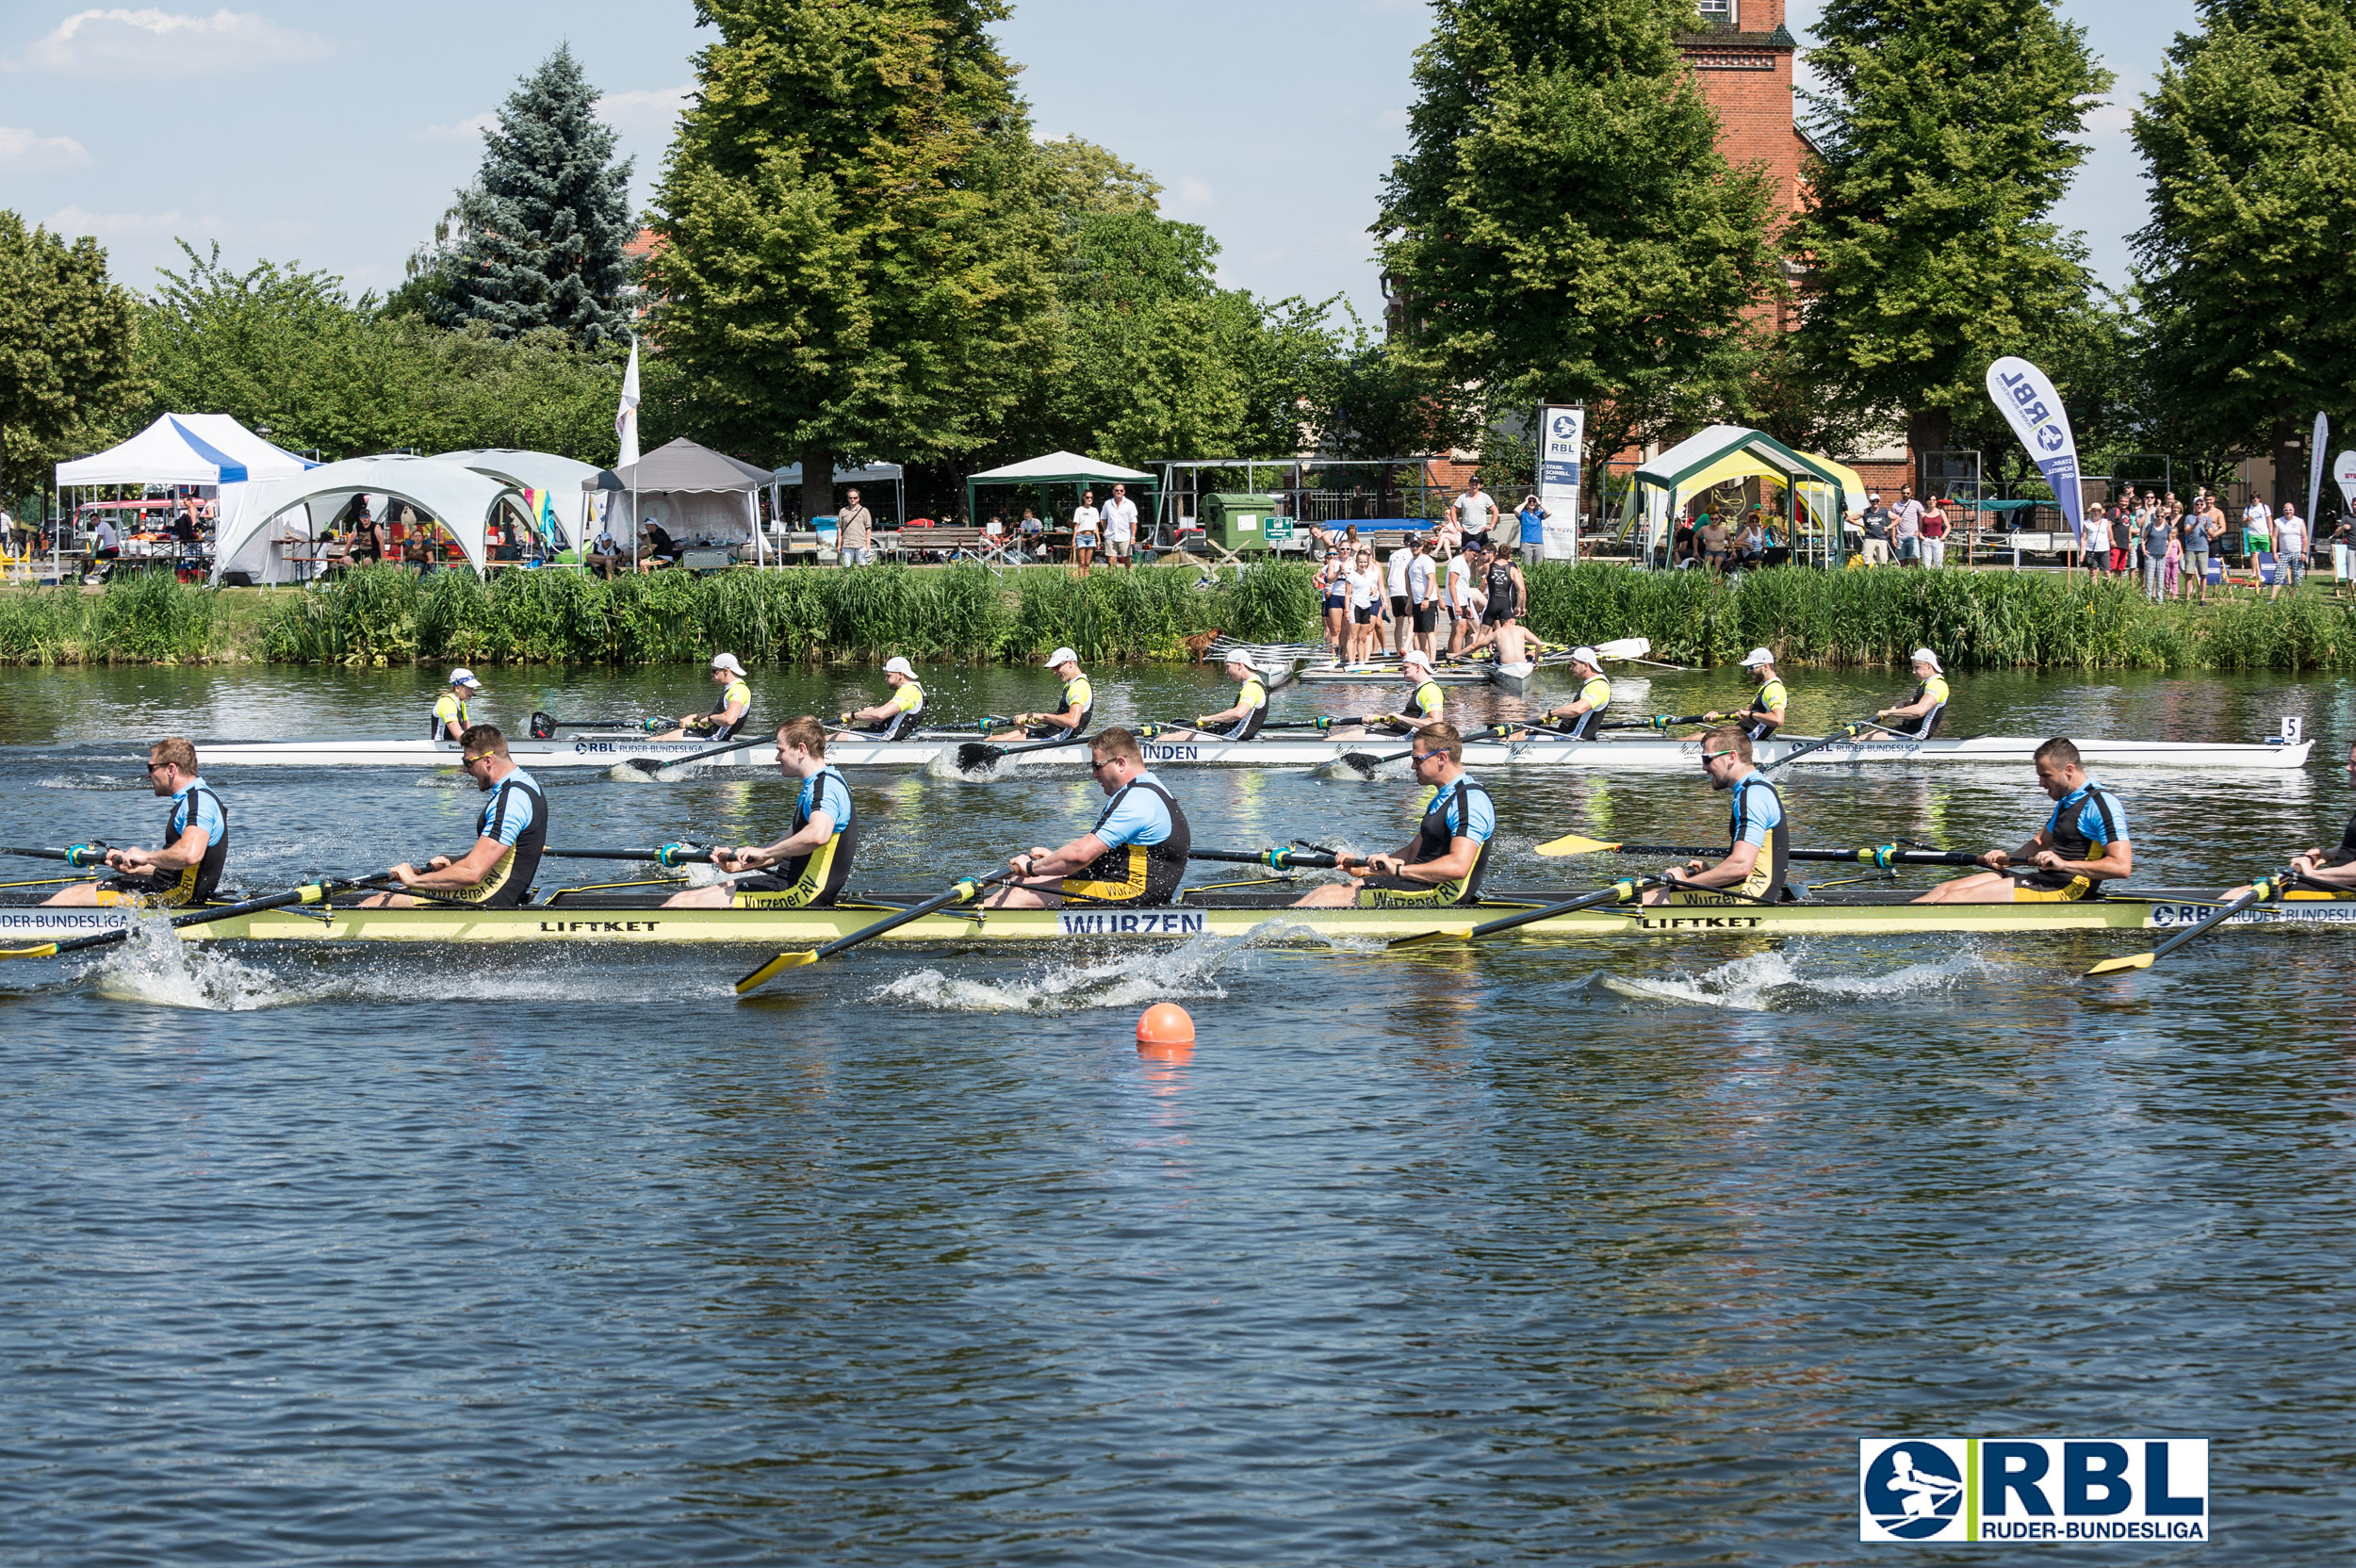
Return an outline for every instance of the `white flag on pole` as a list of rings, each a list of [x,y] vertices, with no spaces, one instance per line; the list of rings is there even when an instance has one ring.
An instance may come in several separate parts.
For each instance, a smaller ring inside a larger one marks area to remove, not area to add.
[[[2046,374],[2025,360],[2008,355],[1993,362],[1985,375],[1988,394],[2011,425],[2054,494],[2064,517],[2084,547],[2083,498],[2074,439],[2064,406]]]
[[[2330,427],[2327,414],[2318,411],[2315,418],[2311,438],[2310,483],[2308,490],[2308,504],[2304,515],[2309,529],[2314,531],[2319,506],[2320,487],[2325,466],[2325,451],[2329,440]]]
[[[633,337],[615,421],[619,451],[616,467],[633,466],[640,459],[639,437],[640,376],[638,345]]]

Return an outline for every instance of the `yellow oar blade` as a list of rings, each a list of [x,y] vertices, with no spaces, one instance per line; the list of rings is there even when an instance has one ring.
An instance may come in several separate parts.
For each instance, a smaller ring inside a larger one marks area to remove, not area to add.
[[[57,956],[58,947],[55,941],[31,947],[8,950],[0,950],[0,960],[12,959],[45,958]]]
[[[1430,931],[1392,939],[1385,946],[1392,950],[1452,940],[1457,941],[1468,940],[1471,936],[1470,928],[1459,928]]]
[[[1595,854],[1616,850],[1620,845],[1576,834],[1569,834],[1536,846],[1535,853],[1543,858],[1560,858]]]
[[[735,982],[735,990],[738,995],[747,994],[788,970],[808,966],[816,962],[816,953],[811,950],[793,950],[780,953],[756,970]]]
[[[2148,951],[2141,953],[2102,961],[2086,971],[2083,978],[2132,970],[2149,969],[2153,963],[2157,954]]]

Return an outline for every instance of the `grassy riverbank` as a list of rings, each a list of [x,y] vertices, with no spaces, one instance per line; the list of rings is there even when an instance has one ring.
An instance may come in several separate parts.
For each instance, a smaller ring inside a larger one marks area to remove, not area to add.
[[[1094,663],[1182,657],[1186,635],[1219,629],[1253,641],[1317,641],[1318,610],[1306,568],[1269,565],[1203,586],[1193,570],[1165,567],[1073,579],[1062,570],[801,569],[692,578],[675,572],[609,583],[571,572],[504,572],[489,584],[451,572],[420,580],[390,568],[360,572],[318,590],[211,591],[152,575],[124,579],[99,595],[67,589],[0,593],[0,662],[23,664],[219,661],[312,663],[695,663],[723,647],[752,662],[876,662],[894,653],[951,662],[1034,659],[1065,643]],[[2356,607],[2330,599],[2320,585],[2274,605],[2244,597],[2202,607],[2152,606],[2129,583],[2065,582],[2046,573],[1781,570],[1751,574],[1737,587],[1700,573],[1637,573],[1619,566],[1543,564],[1529,570],[1532,626],[1552,640],[1648,636],[1660,660],[1699,665],[1729,663],[1755,644],[1775,648],[1787,665],[1893,665],[1925,644],[1957,668],[2356,670]]]

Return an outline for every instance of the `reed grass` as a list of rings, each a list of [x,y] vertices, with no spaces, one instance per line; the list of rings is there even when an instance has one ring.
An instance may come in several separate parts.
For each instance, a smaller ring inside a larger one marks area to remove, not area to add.
[[[724,648],[751,663],[875,662],[897,653],[933,662],[1032,661],[1065,644],[1092,664],[1184,657],[1183,639],[1217,629],[1253,643],[1316,641],[1319,610],[1307,567],[1269,563],[1210,577],[1174,566],[1077,578],[1052,566],[993,574],[982,568],[737,571],[698,579],[675,571],[607,581],[570,571],[500,572],[490,583],[458,571],[417,579],[395,567],[366,567],[314,588],[227,596],[155,573],[121,578],[101,596],[66,588],[0,593],[0,662],[29,664],[229,658],[311,664],[490,663],[622,664],[699,662]],[[1763,644],[1789,666],[1899,666],[1915,646],[1931,645],[1952,668],[2356,671],[2356,608],[2311,589],[2277,604],[2236,597],[2201,607],[2151,606],[2132,584],[2025,573],[1786,568],[1746,574],[1736,585],[1705,573],[1636,572],[1612,564],[1544,563],[1526,567],[1531,629],[1558,643],[1645,635],[1661,661],[1700,666],[1727,663]]]

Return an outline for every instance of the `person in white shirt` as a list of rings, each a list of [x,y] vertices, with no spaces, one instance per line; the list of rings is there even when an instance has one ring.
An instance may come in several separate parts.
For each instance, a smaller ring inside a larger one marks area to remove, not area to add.
[[[1099,543],[1101,521],[1101,514],[1095,504],[1093,489],[1084,492],[1080,502],[1072,514],[1071,523],[1073,533],[1072,561],[1077,571],[1083,575],[1089,570]]]
[[[1463,653],[1466,642],[1480,623],[1481,608],[1475,590],[1474,576],[1468,557],[1460,553],[1448,562],[1444,582],[1445,601],[1452,626],[1448,656],[1454,658]]]
[[[1406,641],[1408,645],[1421,650],[1428,658],[1435,652],[1436,623],[1439,605],[1437,586],[1437,564],[1429,554],[1429,542],[1423,535],[1410,535],[1411,557],[1407,564],[1406,578],[1413,629]]]
[[[1350,663],[1370,662],[1381,642],[1380,621],[1384,582],[1383,571],[1376,566],[1371,547],[1361,545],[1347,575],[1350,592],[1350,641],[1347,657]]]
[[[2277,561],[2275,580],[2268,600],[2279,599],[2284,583],[2288,582],[2295,596],[2309,568],[2312,541],[2311,531],[2298,513],[2295,503],[2284,502],[2280,518],[2274,522],[2274,546]]]
[[[1497,510],[1495,501],[1477,477],[1453,505],[1454,515],[1464,540],[1484,539],[1488,536]]]
[[[1390,652],[1397,653],[1404,650],[1412,612],[1412,607],[1407,579],[1409,565],[1414,554],[1412,544],[1413,534],[1403,537],[1401,545],[1388,556],[1386,565],[1386,583],[1391,621]]]
[[[1101,514],[1104,550],[1108,563],[1129,568],[1134,566],[1133,553],[1137,519],[1137,507],[1126,495],[1125,484],[1117,482],[1113,485],[1111,497],[1102,509]]]

